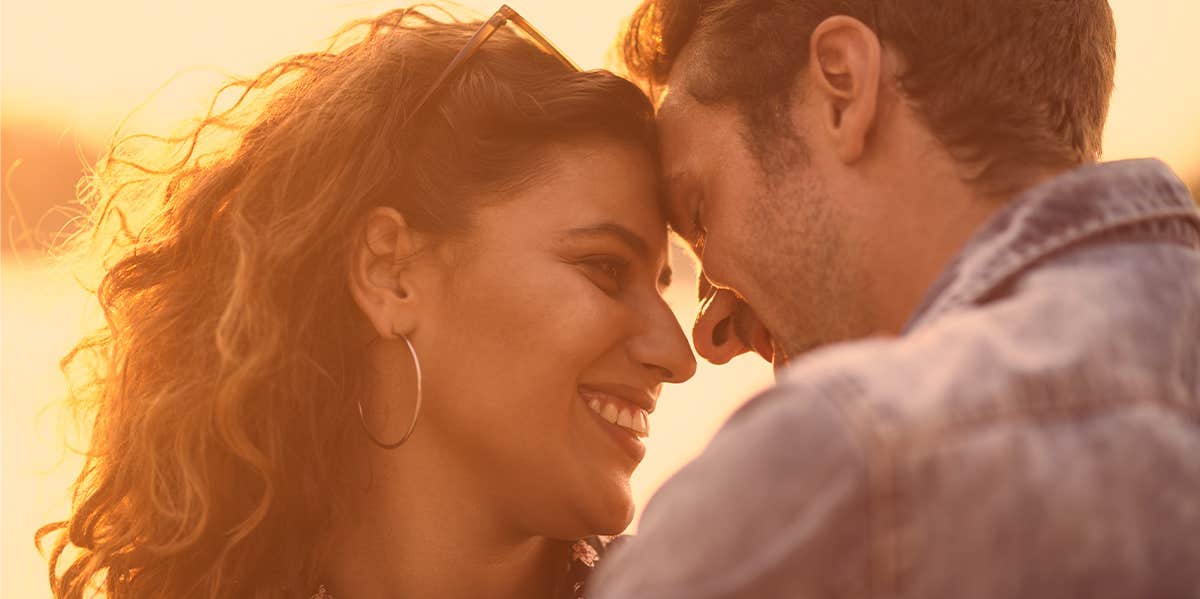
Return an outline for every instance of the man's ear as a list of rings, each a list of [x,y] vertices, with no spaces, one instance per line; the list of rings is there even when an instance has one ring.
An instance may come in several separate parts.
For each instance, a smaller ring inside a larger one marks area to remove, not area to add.
[[[840,159],[848,165],[862,158],[869,135],[876,124],[879,101],[882,52],[880,41],[874,31],[860,21],[848,16],[834,16],[819,24],[811,35],[807,94],[816,94],[813,98],[821,108],[821,123],[834,142]]]
[[[408,226],[404,218],[397,210],[386,207],[374,207],[365,216],[355,237],[350,256],[348,283],[354,300],[380,337],[389,338],[410,334],[416,327],[419,302],[422,296],[418,279],[410,262],[420,251],[418,236]]]

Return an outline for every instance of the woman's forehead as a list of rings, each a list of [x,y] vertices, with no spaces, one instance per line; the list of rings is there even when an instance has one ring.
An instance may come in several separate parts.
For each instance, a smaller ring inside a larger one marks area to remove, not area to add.
[[[666,224],[662,212],[659,182],[655,162],[643,151],[621,143],[565,149],[554,157],[552,169],[535,184],[486,209],[481,219],[516,232],[558,235],[574,230],[624,230],[644,241],[643,245],[653,247],[665,241]]]

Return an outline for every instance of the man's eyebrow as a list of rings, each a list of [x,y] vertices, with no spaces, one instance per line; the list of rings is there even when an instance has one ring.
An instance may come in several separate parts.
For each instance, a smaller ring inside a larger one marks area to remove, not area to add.
[[[574,237],[609,237],[617,239],[626,245],[643,260],[649,260],[649,245],[646,240],[625,226],[609,222],[589,226],[576,228],[567,231],[565,236]]]

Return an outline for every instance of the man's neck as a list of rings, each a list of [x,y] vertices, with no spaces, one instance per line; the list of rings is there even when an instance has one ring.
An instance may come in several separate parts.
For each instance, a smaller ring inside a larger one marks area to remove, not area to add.
[[[888,243],[878,248],[874,270],[876,274],[875,299],[880,331],[889,334],[900,334],[934,283],[982,226],[1022,191],[1033,187],[1060,174],[1062,170],[1046,170],[1022,177],[1022,183],[1013,187],[1018,191],[1010,194],[990,194],[982,192],[953,176],[929,176],[915,186],[895,205],[907,207],[903,213],[888,217]]]

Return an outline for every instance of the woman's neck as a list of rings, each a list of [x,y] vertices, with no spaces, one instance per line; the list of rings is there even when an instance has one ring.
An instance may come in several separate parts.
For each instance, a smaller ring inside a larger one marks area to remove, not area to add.
[[[347,522],[337,531],[323,582],[335,599],[383,599],[417,597],[504,597],[537,598],[550,596],[561,569],[565,567],[569,544],[522,533],[503,522],[498,510],[488,502],[482,490],[474,488],[460,466],[443,462],[445,455],[426,451],[417,443],[389,452],[372,449],[372,485],[355,499],[354,521]]]

